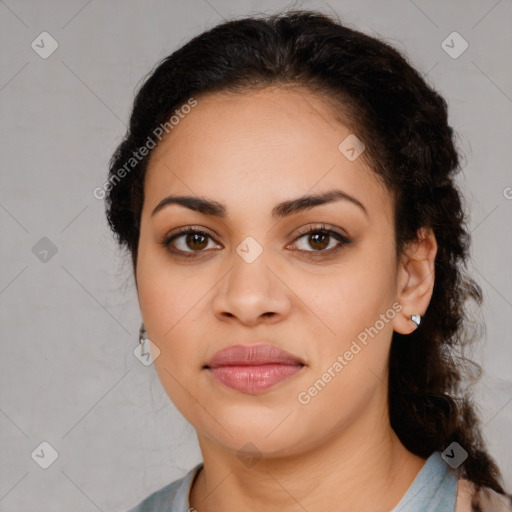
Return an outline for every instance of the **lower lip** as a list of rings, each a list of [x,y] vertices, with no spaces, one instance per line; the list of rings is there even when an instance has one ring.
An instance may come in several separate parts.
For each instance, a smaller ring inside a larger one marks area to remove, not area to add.
[[[294,365],[278,364],[274,363],[254,366],[224,366],[213,368],[207,368],[212,376],[231,388],[244,393],[253,394],[263,392],[284,381],[295,375],[305,367],[301,365]]]

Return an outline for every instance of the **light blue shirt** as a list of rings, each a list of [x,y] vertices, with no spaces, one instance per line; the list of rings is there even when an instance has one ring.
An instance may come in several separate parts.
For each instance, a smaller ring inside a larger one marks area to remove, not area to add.
[[[455,473],[444,461],[441,457],[441,452],[434,452],[427,460],[409,488],[400,501],[390,512],[455,512],[458,479]],[[202,469],[203,463],[201,462],[189,471],[184,477],[169,484],[151,494],[128,512],[191,512],[189,501],[189,494],[192,482],[197,473]]]
[[[441,457],[441,452],[436,451],[429,457],[421,470],[417,475],[413,482],[400,501],[390,512],[454,512],[456,503],[458,478],[454,471]]]

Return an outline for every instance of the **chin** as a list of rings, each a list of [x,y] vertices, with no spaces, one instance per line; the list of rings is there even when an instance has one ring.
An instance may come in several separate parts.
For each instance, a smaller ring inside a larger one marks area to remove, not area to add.
[[[306,432],[303,433],[297,429],[295,421],[287,421],[293,419],[291,414],[287,420],[282,421],[290,411],[275,416],[277,418],[256,421],[256,416],[243,418],[240,414],[235,418],[226,419],[226,416],[212,414],[217,421],[212,420],[209,416],[198,421],[193,419],[189,420],[196,429],[199,438],[206,437],[225,449],[243,457],[246,451],[250,455],[254,452],[253,456],[268,457],[281,457],[296,454],[303,450],[305,439],[311,439],[311,435]]]

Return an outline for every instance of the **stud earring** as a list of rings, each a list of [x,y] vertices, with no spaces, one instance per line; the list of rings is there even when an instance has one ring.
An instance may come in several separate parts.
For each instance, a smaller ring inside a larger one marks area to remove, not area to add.
[[[416,328],[418,328],[420,324],[422,319],[421,315],[413,315],[409,318],[416,324]]]

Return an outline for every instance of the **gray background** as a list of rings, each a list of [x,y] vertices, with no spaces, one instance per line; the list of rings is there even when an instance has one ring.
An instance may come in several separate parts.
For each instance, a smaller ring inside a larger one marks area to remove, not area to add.
[[[93,190],[105,182],[108,160],[125,131],[135,89],[154,64],[190,38],[226,18],[258,12],[271,12],[291,4],[279,1],[190,0],[186,1],[9,1],[0,3],[0,131],[0,161],[2,166],[0,192],[1,259],[0,276],[1,339],[0,380],[0,511],[125,511],[153,491],[181,476],[201,459],[194,430],[178,413],[161,387],[153,366],[145,367],[134,355],[140,318],[129,260],[118,251],[106,224],[103,201],[93,198]],[[471,270],[484,290],[485,302],[480,315],[487,325],[487,334],[472,355],[486,370],[475,394],[489,448],[501,467],[508,490],[512,492],[512,379],[510,374],[512,347],[508,322],[512,313],[511,236],[512,187],[511,162],[512,93],[511,50],[512,4],[510,0],[424,1],[332,0],[328,2],[299,1],[295,6],[336,12],[353,27],[380,37],[406,52],[411,61],[448,100],[451,124],[456,128],[466,165],[459,182],[467,198],[473,242]],[[47,470],[38,466],[30,454],[45,440],[58,451],[58,458]],[[459,58],[451,58],[440,45],[451,32],[458,31],[470,46]],[[44,60],[30,45],[46,30],[60,45],[53,54]],[[39,252],[49,245],[46,236],[57,249],[56,254]]]

